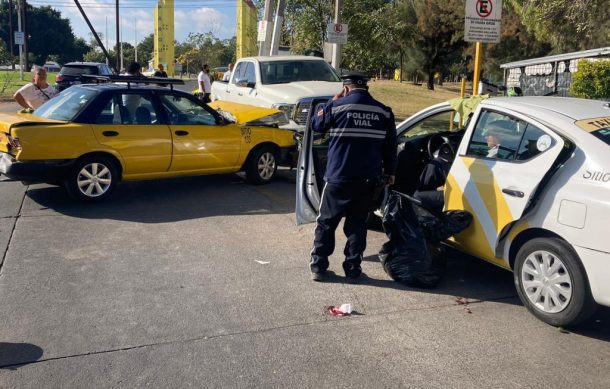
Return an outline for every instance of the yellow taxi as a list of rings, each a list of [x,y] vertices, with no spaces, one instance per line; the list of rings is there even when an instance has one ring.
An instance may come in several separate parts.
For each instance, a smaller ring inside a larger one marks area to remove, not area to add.
[[[30,183],[39,182],[63,185],[72,198],[85,201],[100,201],[108,197],[120,181],[143,180],[244,171],[248,183],[263,184],[269,182],[275,174],[278,164],[291,164],[291,155],[297,151],[292,132],[277,127],[287,122],[284,114],[277,110],[230,103],[204,104],[190,94],[167,87],[147,85],[128,77],[125,83],[85,84],[69,88],[31,113],[0,113],[0,173],[11,179]],[[172,80],[161,81],[171,86]]]

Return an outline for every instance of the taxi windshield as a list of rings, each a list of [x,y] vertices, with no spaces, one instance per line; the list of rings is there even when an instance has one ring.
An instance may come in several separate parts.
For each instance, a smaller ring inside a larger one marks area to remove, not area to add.
[[[73,86],[65,90],[55,97],[45,103],[33,112],[33,115],[45,118],[66,121],[71,121],[98,93],[98,91]]]

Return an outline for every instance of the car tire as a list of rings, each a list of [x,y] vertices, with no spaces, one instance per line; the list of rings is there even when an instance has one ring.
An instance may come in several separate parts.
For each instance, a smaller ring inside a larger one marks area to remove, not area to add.
[[[108,198],[116,186],[119,180],[119,170],[117,164],[112,158],[101,155],[96,155],[83,158],[77,161],[69,172],[65,181],[64,185],[68,193],[73,199],[85,202],[101,202]]]
[[[523,245],[517,254],[514,271],[514,280],[519,297],[522,302],[530,312],[545,323],[555,326],[573,326],[589,318],[595,311],[597,307],[591,294],[586,274],[577,254],[571,246],[559,238],[535,238]]]
[[[277,170],[278,160],[278,153],[272,146],[262,146],[252,151],[245,165],[246,181],[251,184],[258,185],[267,183],[274,177]]]

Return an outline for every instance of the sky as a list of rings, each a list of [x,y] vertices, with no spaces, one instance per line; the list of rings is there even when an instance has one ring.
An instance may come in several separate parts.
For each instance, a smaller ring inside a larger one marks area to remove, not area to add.
[[[179,42],[184,42],[190,32],[199,33],[206,33],[211,31],[215,36],[222,39],[229,38],[235,35],[236,27],[236,14],[237,0],[174,0],[174,9],[175,39]],[[122,41],[134,44],[136,38],[139,43],[145,37],[154,32],[153,10],[158,1],[152,0],[119,0],[119,11],[122,22]],[[116,41],[115,10],[116,0],[79,0],[80,3],[96,31],[102,33],[106,38],[106,28],[108,32],[107,37],[111,48]],[[61,12],[62,17],[69,19],[75,35],[89,41],[91,37],[89,29],[73,0],[28,0],[28,4],[38,7],[48,5]]]

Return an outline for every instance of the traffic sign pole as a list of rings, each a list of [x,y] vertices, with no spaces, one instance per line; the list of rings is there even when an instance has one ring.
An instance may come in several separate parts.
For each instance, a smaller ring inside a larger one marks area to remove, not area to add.
[[[342,45],[334,43],[333,47],[332,60],[332,66],[338,71],[340,70],[341,62],[341,51]],[[341,23],[341,18],[342,0],[336,0],[335,7],[335,17],[334,22],[336,25]]]
[[[481,67],[482,57],[482,42],[475,42],[475,62],[474,66],[473,85],[473,96],[479,95],[479,84]]]

